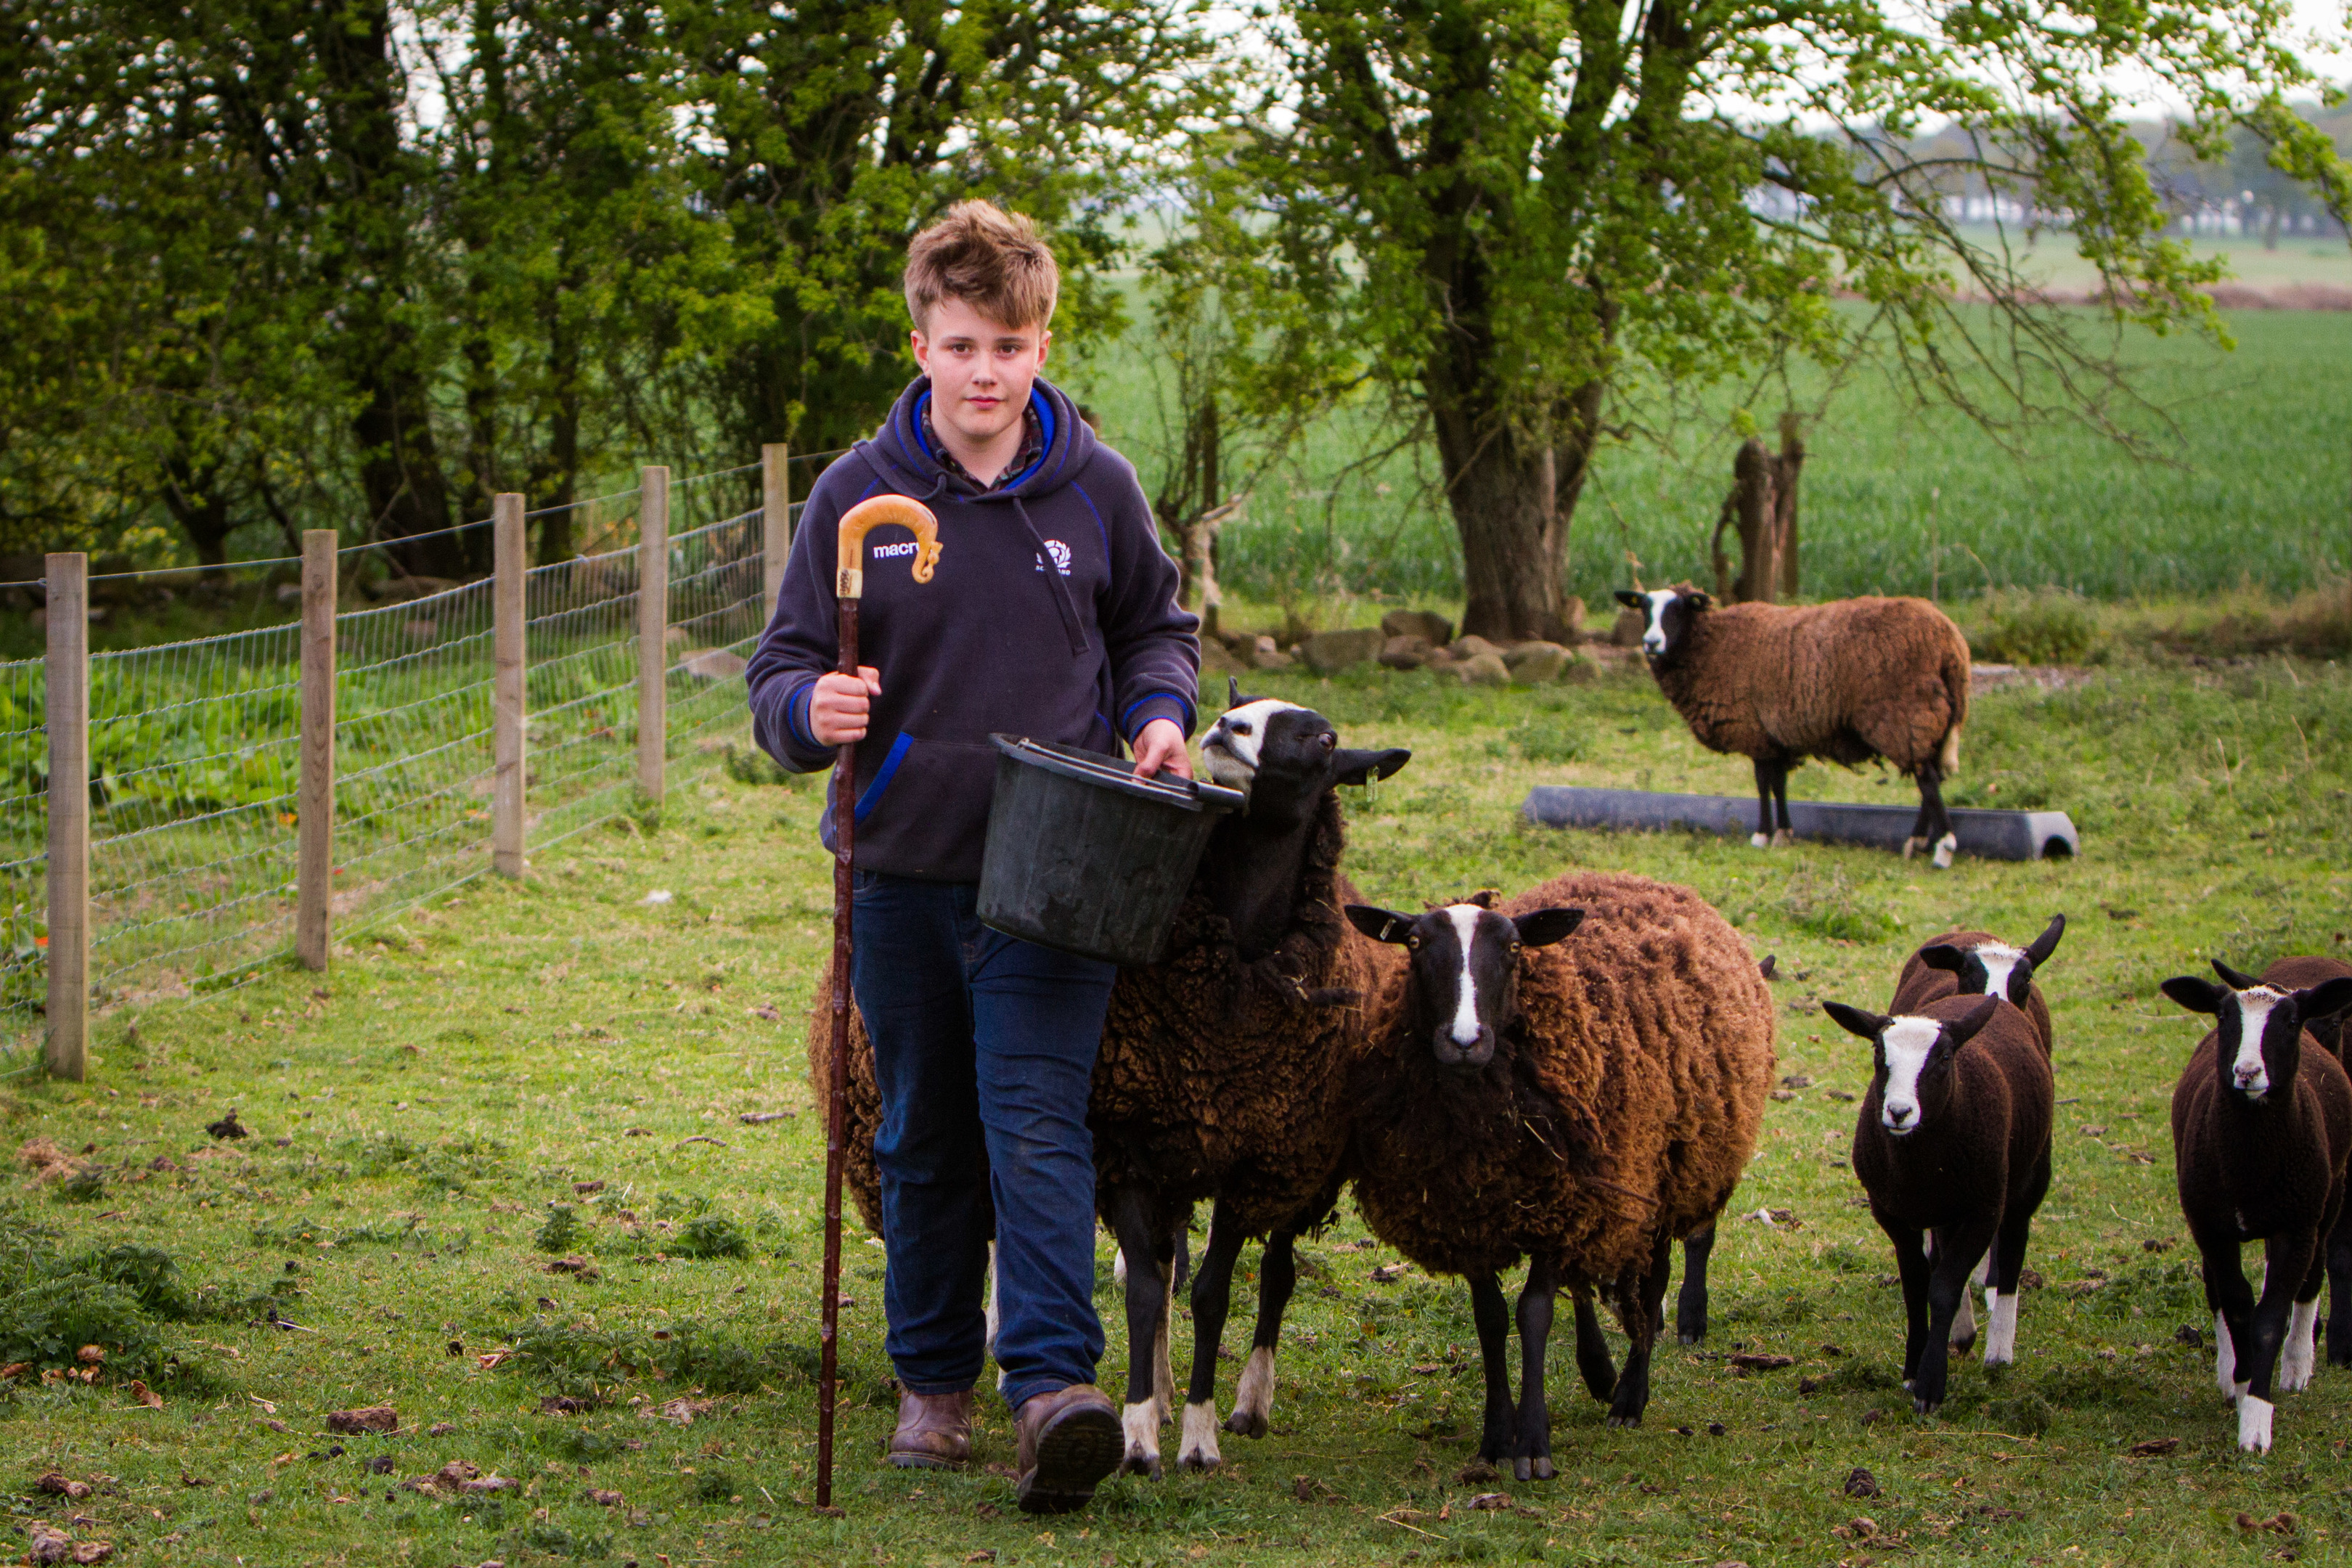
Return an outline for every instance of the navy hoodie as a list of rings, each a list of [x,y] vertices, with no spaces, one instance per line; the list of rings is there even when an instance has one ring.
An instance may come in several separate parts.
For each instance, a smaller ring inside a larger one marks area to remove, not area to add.
[[[1132,465],[1096,438],[1063,393],[1039,379],[1030,396],[1045,444],[1033,466],[989,493],[949,473],[925,441],[920,409],[931,392],[926,376],[903,392],[881,432],[831,465],[817,480],[802,513],[774,616],[746,671],[757,742],[788,770],[809,773],[832,765],[837,753],[814,740],[807,715],[814,680],[838,664],[835,526],[843,511],[869,496],[893,492],[923,501],[937,516],[941,553],[930,584],[911,581],[911,536],[895,526],[868,534],[859,629],[859,662],[877,668],[882,689],[856,755],[856,850],[860,868],[932,880],[977,881],[995,771],[992,731],[1118,755],[1150,720],[1170,718],[1191,734],[1198,689],[1198,618],[1177,605],[1179,572],[1163,549]],[[845,783],[832,779],[820,837],[834,847],[832,797]]]

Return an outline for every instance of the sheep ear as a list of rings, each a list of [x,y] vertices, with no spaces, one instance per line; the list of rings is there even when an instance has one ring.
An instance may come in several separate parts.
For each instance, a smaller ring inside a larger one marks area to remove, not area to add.
[[[1830,1018],[1851,1034],[1875,1043],[1889,1020],[1884,1016],[1835,1001],[1824,1001],[1822,1005],[1824,1012]]]
[[[1629,590],[1621,589],[1615,592],[1614,596],[1619,603],[1628,608],[1643,611],[1647,610],[1647,602],[1643,595]]]
[[[2294,994],[2300,1016],[2305,1023],[2324,1019],[2352,1006],[2352,978],[2338,977]]]
[[[2242,991],[2254,988],[2262,984],[2258,979],[2232,968],[2217,958],[2211,961],[2212,968],[2233,991]]]
[[[1368,750],[1343,749],[1334,753],[1334,784],[1360,786],[1378,779],[1384,779],[1395,773],[1411,760],[1412,752],[1406,749]]]
[[[2054,952],[2064,931],[2066,923],[2065,916],[2062,913],[2054,916],[2043,931],[2025,951],[2027,959],[2037,968],[2045,963]]]
[[[1412,917],[1372,906],[1350,904],[1345,907],[1346,916],[1355,928],[1371,940],[1386,943],[1402,943],[1409,934],[1413,921]]]
[[[1685,603],[1692,611],[1705,611],[1712,607],[1714,602],[1710,595],[1703,591],[1692,590],[1684,595]]]
[[[2218,1015],[2230,993],[2221,986],[2197,976],[2178,976],[2164,981],[2160,987],[2164,994],[2187,1010],[2203,1015]]]
[[[1957,974],[1964,968],[1969,956],[1967,951],[1949,943],[1937,943],[1921,948],[1916,955],[1923,965],[1928,968]]]
[[[1244,705],[1245,700],[1239,689],[1237,677],[1229,674],[1228,680],[1229,695],[1228,707],[1229,710]]]
[[[1543,947],[1556,943],[1572,933],[1582,921],[1586,911],[1580,908],[1549,908],[1514,917],[1513,921],[1523,945],[1529,947]],[[2341,983],[2352,987],[2352,980]]]
[[[2001,998],[1987,995],[1979,1004],[1959,1017],[1947,1021],[1944,1027],[1945,1036],[1955,1048],[1966,1044],[1986,1026],[2002,1004]]]

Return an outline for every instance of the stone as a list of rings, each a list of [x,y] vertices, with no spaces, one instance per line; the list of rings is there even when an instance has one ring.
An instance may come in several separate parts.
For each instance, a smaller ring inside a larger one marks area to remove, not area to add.
[[[1497,645],[1477,635],[1467,635],[1450,644],[1451,656],[1457,659],[1465,659],[1484,655],[1494,655],[1499,659],[1503,649]]]
[[[1252,667],[1230,649],[1222,639],[1203,638],[1202,645],[1201,673],[1205,677],[1233,676],[1248,671]]]
[[[1388,637],[1383,644],[1378,657],[1379,663],[1387,668],[1402,670],[1422,668],[1432,660],[1432,648],[1428,638],[1416,635],[1401,635]]]
[[[1380,628],[1390,637],[1419,637],[1432,647],[1443,646],[1453,641],[1453,625],[1449,620],[1434,612],[1400,609],[1390,612],[1383,616]]]
[[[673,649],[684,648],[691,644],[691,635],[685,626],[672,625],[666,627],[664,635],[665,647]]]
[[[1246,658],[1250,668],[1257,671],[1281,670],[1292,668],[1295,661],[1278,647],[1274,637],[1270,636],[1261,636],[1255,638]]]
[[[692,654],[683,660],[681,668],[690,676],[707,681],[741,679],[748,664],[741,656],[727,649],[704,649]]]
[[[1643,612],[1630,607],[1620,607],[1610,631],[1609,640],[1612,646],[1622,647],[1638,647],[1646,628],[1646,616]]]
[[[1454,670],[1465,683],[1493,686],[1507,686],[1512,681],[1511,672],[1499,655],[1493,653],[1477,653],[1453,665]]]
[[[1597,681],[1602,673],[1601,662],[1591,653],[1580,647],[1571,651],[1569,660],[1555,679],[1563,683],[1582,684]]]
[[[1571,659],[1570,649],[1557,643],[1537,640],[1515,645],[1503,655],[1504,663],[1517,684],[1530,685],[1549,682],[1559,678]]]
[[[1386,639],[1380,628],[1361,627],[1316,633],[1306,638],[1297,650],[1306,664],[1318,673],[1328,674],[1376,658],[1381,651]]]

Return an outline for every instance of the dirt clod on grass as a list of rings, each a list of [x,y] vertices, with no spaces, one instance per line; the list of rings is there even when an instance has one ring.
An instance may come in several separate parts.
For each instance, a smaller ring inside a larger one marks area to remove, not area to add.
[[[399,1420],[396,1409],[389,1405],[341,1411],[330,1411],[326,1416],[326,1427],[329,1432],[344,1435],[387,1434],[398,1431]]]
[[[64,1496],[78,1500],[91,1496],[92,1489],[87,1482],[68,1478],[59,1471],[53,1469],[43,1474],[36,1483],[36,1490],[46,1494]]]
[[[2146,1440],[2131,1445],[2127,1450],[2128,1456],[2136,1458],[2148,1458],[2167,1456],[2176,1451],[2179,1446],[2180,1440],[2177,1436]]]
[[[1881,1486],[1870,1470],[1864,1468],[1857,1467],[1851,1470],[1843,1486],[1844,1495],[1855,1498],[1874,1498],[1882,1495]]]
[[[206,1124],[205,1131],[215,1140],[240,1140],[249,1136],[249,1131],[240,1123],[236,1108],[232,1108],[223,1118]]]

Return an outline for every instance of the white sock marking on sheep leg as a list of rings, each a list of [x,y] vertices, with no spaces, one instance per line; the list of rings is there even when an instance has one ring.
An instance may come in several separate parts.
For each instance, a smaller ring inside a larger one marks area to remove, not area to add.
[[[1761,832],[1751,835],[1750,841],[1751,847],[1761,849],[1769,848],[1771,842],[1770,838]]]
[[[2253,1453],[2267,1453],[2272,1447],[2273,1405],[2272,1402],[2249,1394],[2242,1398],[2239,1405],[2239,1446],[2242,1450]]]
[[[1267,1429],[1275,1387],[1275,1352],[1268,1347],[1254,1347],[1239,1380],[1233,1411],[1224,1425],[1224,1430],[1255,1438],[1264,1436]]]
[[[1121,1467],[1122,1473],[1139,1473],[1157,1480],[1163,1473],[1158,1443],[1159,1415],[1158,1403],[1155,1399],[1131,1403],[1124,1406],[1121,1418],[1125,1442],[1125,1450]]]
[[[1938,869],[1950,868],[1958,845],[1956,834],[1948,831],[1937,843],[1932,859],[1933,866]]]
[[[2214,1315],[2215,1352],[2215,1378],[2218,1388],[2225,1398],[2235,1400],[2242,1385],[2235,1381],[2235,1360],[2233,1344],[2224,1314],[2217,1310]]]
[[[2282,1353],[2280,1383],[2286,1391],[2299,1391],[2308,1387],[2314,1376],[2316,1359],[2315,1335],[2318,1304],[2315,1300],[2310,1303],[2294,1303],[2290,1324]]]
[[[2012,1363],[2015,1359],[2015,1340],[2019,1298],[2017,1292],[2005,1295],[1988,1291],[1988,1314],[1990,1324],[1984,1363],[1987,1367]]]
[[[1214,1400],[1186,1403],[1183,1410],[1181,1445],[1178,1464],[1180,1469],[1206,1471],[1218,1468],[1222,1462],[1217,1438],[1218,1426]]]

